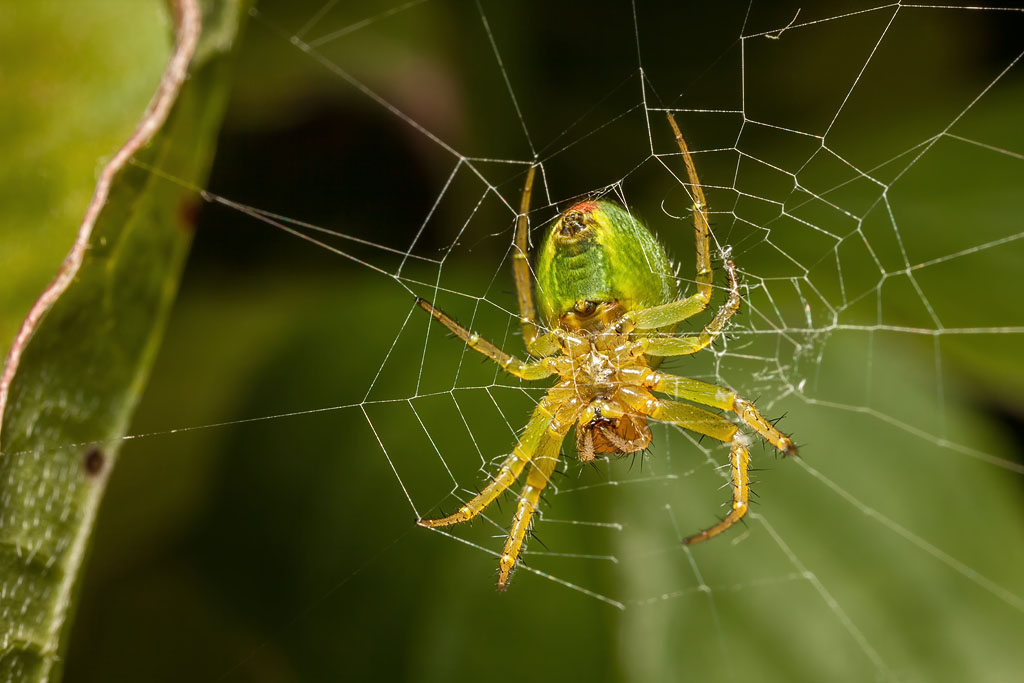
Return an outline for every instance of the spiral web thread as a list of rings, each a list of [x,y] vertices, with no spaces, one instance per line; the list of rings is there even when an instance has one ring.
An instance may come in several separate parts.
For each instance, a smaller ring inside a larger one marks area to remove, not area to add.
[[[801,421],[836,413],[878,435],[899,435],[937,464],[971,461],[996,478],[1019,486],[1024,467],[995,442],[987,446],[961,441],[945,419],[950,403],[962,400],[947,378],[948,358],[970,345],[1020,343],[1024,317],[997,265],[1024,258],[1024,195],[1011,192],[974,193],[1000,180],[1000,187],[1024,187],[1023,139],[987,122],[991,109],[1011,98],[1021,77],[1024,42],[966,91],[953,93],[931,112],[886,112],[885,96],[900,81],[879,79],[901,64],[890,52],[902,47],[929,58],[945,48],[924,36],[928,18],[954,12],[969,34],[972,22],[1019,21],[1023,13],[1011,8],[959,7],[901,3],[856,7],[826,15],[812,9],[788,12],[752,4],[737,15],[732,44],[721,47],[737,61],[707,59],[709,73],[728,77],[734,93],[724,107],[700,101],[700,75],[681,93],[670,91],[648,69],[655,52],[639,18],[658,10],[623,0],[621,38],[635,45],[632,74],[594,94],[594,105],[609,97],[622,104],[619,115],[597,120],[581,118],[551,140],[536,139],[537,112],[523,105],[524,85],[503,59],[515,37],[491,20],[487,3],[474,5],[490,71],[507,93],[509,121],[501,135],[514,138],[522,156],[502,159],[482,150],[464,150],[350,69],[332,49],[370,29],[386,31],[390,22],[411,20],[430,3],[415,0],[355,19],[330,0],[296,27],[255,9],[253,19],[333,78],[338,86],[399,121],[448,163],[449,173],[409,244],[397,245],[302,221],[300,206],[286,216],[204,191],[203,196],[344,258],[340,266],[392,281],[396,299],[408,297],[409,314],[394,322],[394,342],[380,352],[378,372],[360,401],[319,409],[361,412],[414,515],[428,518],[443,503],[468,499],[493,471],[503,452],[480,433],[497,420],[506,453],[527,415],[515,400],[537,401],[544,388],[520,383],[458,347],[413,306],[413,294],[436,300],[466,326],[522,357],[511,275],[514,224],[524,169],[540,161],[531,237],[536,243],[550,217],[574,198],[605,193],[632,207],[637,185],[658,178],[665,188],[660,205],[641,207],[654,232],[691,236],[686,175],[663,120],[666,109],[676,115],[691,144],[712,209],[715,263],[729,255],[741,270],[744,313],[730,327],[725,341],[692,365],[668,364],[669,370],[734,388],[774,418],[783,407],[793,414],[781,425],[800,439]],[[724,448],[676,428],[655,428],[656,449],[638,469],[605,462],[599,476],[588,476],[569,462],[566,477],[553,483],[536,531],[568,526],[584,535],[571,547],[530,545],[522,570],[627,611],[679,600],[705,599],[720,632],[720,603],[788,583],[805,583],[816,597],[819,616],[837,624],[880,679],[901,679],[874,634],[854,617],[849,603],[775,522],[771,490],[727,544],[770,543],[780,562],[723,583],[702,566],[700,548],[683,550],[677,541],[708,520],[679,512],[674,503],[726,472]],[[818,456],[772,464],[771,480],[778,483],[788,467],[835,508],[853,510],[866,533],[906,547],[958,584],[998,602],[1018,627],[1024,624],[1023,586],[990,576],[970,557],[948,550],[843,479],[829,474],[827,444],[816,443]],[[621,509],[600,518],[559,518],[559,500],[629,488],[651,492],[671,529],[646,552],[677,553],[690,571],[670,584],[611,594],[592,588],[573,564],[626,562],[621,545],[608,554],[590,552],[586,539],[631,535],[639,523]],[[629,127],[646,147],[598,187],[576,188],[548,171],[564,155],[583,153],[606,127]],[[875,350],[892,339],[928,356],[927,416],[900,403]],[[397,452],[379,425],[379,410],[403,411],[437,466],[432,486],[410,480],[408,453]],[[792,78],[824,115],[806,130],[786,125],[789,109],[773,118],[767,93],[784,77]],[[457,526],[436,530],[438,543],[457,542],[496,557],[509,515],[488,508],[474,533]],[[964,277],[962,268],[990,279],[963,285],[1005,302],[998,317],[936,293],[937,279]],[[453,274],[481,243],[505,245],[489,281],[467,286]],[[825,85],[778,72],[787,48],[800,60],[833,59],[841,66]],[[862,153],[847,126],[873,111],[893,126],[876,128],[883,156]],[[464,220],[442,250],[423,246],[423,236],[453,204]],[[680,289],[692,288],[692,245],[680,237],[668,247],[677,261]],[[811,46],[824,51],[834,31],[855,32],[858,49],[839,55],[800,53]],[[975,206],[983,217],[965,224],[959,215],[926,210],[930,202]],[[421,406],[446,400],[450,422],[435,424]],[[853,366],[857,385],[836,385],[837,368]],[[930,177],[945,179],[929,196],[904,189],[927,187]],[[251,419],[267,421],[315,411],[282,412]],[[934,221],[935,240],[922,239],[922,222]],[[947,161],[953,152],[970,161],[969,169]]]

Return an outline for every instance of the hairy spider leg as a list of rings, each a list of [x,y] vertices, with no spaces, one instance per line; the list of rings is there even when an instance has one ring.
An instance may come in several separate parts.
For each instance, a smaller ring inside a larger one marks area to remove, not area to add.
[[[446,517],[437,519],[419,519],[416,524],[430,528],[450,525],[470,520],[486,508],[517,479],[526,465],[538,454],[548,453],[552,448],[557,451],[563,439],[562,424],[554,422],[558,403],[549,393],[538,404],[510,456],[505,459],[494,478],[489,482],[479,494],[466,503],[455,513]]]
[[[533,362],[525,362],[505,352],[492,343],[462,326],[449,316],[425,299],[417,296],[416,303],[453,333],[465,342],[469,347],[493,360],[505,371],[524,380],[539,380],[550,376],[555,373],[544,360]]]
[[[718,523],[706,529],[683,540],[683,545],[691,545],[698,542],[709,539],[721,533],[743,518],[749,507],[749,467],[750,459],[749,452],[740,435],[732,439],[730,454],[732,494],[732,504],[729,514]]]
[[[526,482],[517,503],[517,509],[512,522],[509,534],[499,560],[499,572],[498,587],[502,592],[506,589],[512,572],[517,564],[541,496],[557,464],[562,438],[556,440],[552,439],[545,443],[543,452],[539,449],[531,461]],[[564,437],[571,421],[556,427],[565,430],[560,436]]]
[[[674,137],[683,159],[689,181],[689,192],[693,201],[692,208],[695,230],[696,252],[696,279],[697,291],[689,297],[675,301],[641,310],[628,312],[624,318],[635,327],[641,329],[656,329],[676,324],[705,310],[711,301],[713,276],[710,253],[710,229],[706,199],[691,154],[672,113],[666,111],[666,116],[673,131]]]
[[[672,113],[667,111],[666,116],[673,131],[674,137],[682,155],[690,183],[690,190],[691,196],[694,200],[692,209],[697,237],[697,274],[698,294],[704,294],[705,308],[710,299],[713,274],[710,265],[710,229],[706,199],[690,152],[683,136]]]
[[[529,214],[531,203],[533,185],[537,166],[533,164],[528,170],[521,199],[517,222],[515,238],[515,248],[512,255],[514,277],[523,338],[527,351],[533,356],[544,357],[554,354],[560,349],[555,336],[550,333],[542,334],[536,322],[536,311],[533,296],[532,278],[529,262]]]
[[[529,261],[529,215],[532,193],[532,188],[536,172],[536,166],[531,165],[528,171],[520,203],[515,238],[515,249],[513,253],[513,270],[524,343],[530,352],[540,334],[539,329],[535,321],[536,317]]]
[[[686,403],[658,399],[645,390],[628,387],[619,390],[619,396],[633,408],[655,419],[693,431],[730,444],[730,457],[732,492],[732,502],[730,511],[726,517],[718,523],[683,540],[684,544],[689,545],[718,535],[743,518],[749,507],[749,453],[747,449],[747,438],[734,423],[719,415]]]
[[[723,332],[728,321],[740,308],[740,297],[735,267],[731,261],[726,261],[725,265],[729,281],[729,294],[727,300],[719,309],[714,317],[698,335],[669,336],[661,337],[646,337],[640,340],[641,347],[646,355],[661,356],[691,355],[705,348],[714,342]]]
[[[697,380],[653,371],[643,383],[647,388],[701,404],[733,412],[772,446],[787,456],[797,456],[797,449],[792,440],[774,427],[772,423],[765,419],[751,402],[737,396],[735,392],[722,387]]]

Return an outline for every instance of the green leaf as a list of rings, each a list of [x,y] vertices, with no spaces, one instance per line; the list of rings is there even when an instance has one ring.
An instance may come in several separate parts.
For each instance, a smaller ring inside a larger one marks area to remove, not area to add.
[[[45,680],[58,679],[77,587],[99,504],[119,447],[150,370],[191,240],[193,216],[199,199],[194,189],[205,181],[227,95],[232,53],[245,5],[243,0],[227,3],[180,1],[171,4],[176,26],[176,47],[154,99],[134,134],[103,170],[77,239],[53,283],[42,294],[17,335],[0,380],[0,453],[0,628],[5,635],[0,644],[0,676],[6,680]]]
[[[0,269],[4,274],[4,286],[0,288],[0,348],[5,353],[28,310],[49,282],[73,242],[102,166],[131,134],[152,95],[173,47],[167,39],[170,18],[159,2],[135,2],[131,0],[88,0],[72,3],[5,3],[0,9],[0,63],[5,64],[0,86],[0,146],[4,151],[4,163],[0,168]]]

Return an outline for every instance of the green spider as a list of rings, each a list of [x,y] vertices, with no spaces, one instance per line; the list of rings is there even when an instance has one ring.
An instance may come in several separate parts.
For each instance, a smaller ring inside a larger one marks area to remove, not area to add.
[[[704,311],[711,300],[713,275],[710,259],[710,232],[706,202],[691,155],[672,114],[667,115],[689,176],[696,234],[696,292],[680,299],[665,249],[639,221],[617,204],[603,200],[579,202],[564,212],[552,226],[539,250],[536,266],[536,292],[544,334],[538,324],[527,253],[528,221],[535,166],[528,172],[517,222],[513,265],[524,341],[530,355],[539,359],[525,363],[463,327],[423,298],[417,303],[472,348],[498,363],[506,372],[525,380],[540,380],[557,374],[559,380],[536,406],[513,451],[483,490],[449,517],[417,520],[423,527],[441,527],[473,519],[529,469],[499,564],[498,588],[504,591],[516,566],[541,495],[555,469],[564,437],[575,423],[579,460],[592,461],[596,453],[627,454],[645,449],[652,440],[647,418],[666,422],[730,444],[732,506],[722,521],[682,541],[687,545],[719,535],[746,515],[749,503],[749,439],[730,419],[691,404],[658,398],[656,392],[730,412],[788,457],[797,454],[793,442],[763,417],[752,404],[724,387],[656,371],[662,357],[694,354],[712,344],[741,305],[734,262],[726,260],[728,299],[698,335],[671,335],[678,323]]]

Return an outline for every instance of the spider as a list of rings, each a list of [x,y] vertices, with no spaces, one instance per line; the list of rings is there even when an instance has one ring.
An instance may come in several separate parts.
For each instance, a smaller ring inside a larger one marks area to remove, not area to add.
[[[696,292],[680,299],[668,257],[657,239],[623,207],[606,200],[580,201],[563,212],[550,229],[539,250],[535,271],[539,321],[527,252],[531,194],[536,166],[528,170],[517,220],[513,266],[523,337],[528,354],[537,360],[521,361],[464,327],[423,298],[416,303],[469,346],[521,380],[539,380],[556,375],[560,380],[539,400],[514,449],[482,491],[449,516],[416,521],[423,527],[441,527],[472,520],[528,470],[499,563],[498,589],[504,592],[519,559],[542,493],[555,469],[564,437],[575,424],[578,458],[587,463],[599,454],[630,454],[646,449],[652,439],[648,418],[672,424],[729,444],[732,494],[731,510],[718,523],[683,540],[688,545],[717,536],[743,518],[749,508],[749,439],[734,422],[692,403],[730,412],[786,456],[796,455],[796,445],[760,414],[753,404],[728,389],[694,379],[658,372],[662,357],[695,354],[713,343],[739,308],[740,298],[735,264],[727,258],[724,264],[728,282],[728,298],[698,335],[672,335],[678,323],[704,311],[711,301],[713,276],[710,258],[710,230],[705,199],[689,149],[672,114],[666,113],[689,177],[696,237]],[[685,399],[688,403],[655,397],[655,392]]]

